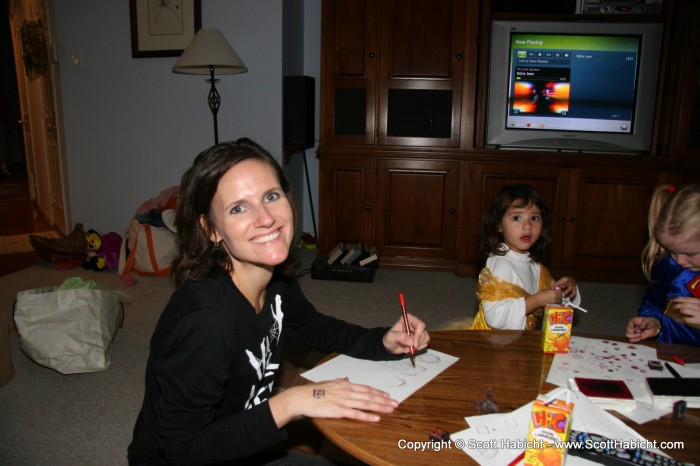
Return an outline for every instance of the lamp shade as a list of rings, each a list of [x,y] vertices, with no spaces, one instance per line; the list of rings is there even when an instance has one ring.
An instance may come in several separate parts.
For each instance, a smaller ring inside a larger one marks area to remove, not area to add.
[[[244,73],[248,70],[235,51],[218,29],[206,29],[202,28],[197,33],[171,70],[175,73],[209,75],[211,65],[215,68],[217,74],[233,74]]]

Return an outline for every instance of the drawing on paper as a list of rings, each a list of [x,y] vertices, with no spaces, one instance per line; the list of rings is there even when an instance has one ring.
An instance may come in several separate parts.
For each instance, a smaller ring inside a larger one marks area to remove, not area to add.
[[[602,339],[594,339],[574,336],[571,340],[569,354],[556,354],[549,373],[548,381],[565,387],[568,379],[574,377],[617,379],[633,382],[648,373],[647,361],[656,358],[656,351],[648,346]]]
[[[404,400],[459,359],[457,357],[429,349],[416,357],[416,365],[414,369],[409,360],[404,359],[389,361],[371,361],[354,358],[343,355],[338,356],[301,375],[310,381],[317,382],[346,377],[353,383],[364,384],[387,392],[393,398],[400,402]]]

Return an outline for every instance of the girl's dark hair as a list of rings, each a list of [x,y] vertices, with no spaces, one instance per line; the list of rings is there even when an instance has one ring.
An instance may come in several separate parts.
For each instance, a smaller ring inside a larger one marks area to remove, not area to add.
[[[523,184],[503,186],[495,196],[489,209],[482,218],[479,242],[479,253],[484,264],[490,254],[503,255],[507,252],[498,247],[504,240],[503,236],[499,229],[503,218],[508,208],[512,206],[522,208],[533,204],[541,210],[542,226],[540,237],[529,250],[531,258],[538,262],[544,262],[551,240],[551,218],[549,208],[539,193],[532,186]]]
[[[179,189],[175,223],[178,235],[182,243],[182,253],[173,263],[171,278],[176,287],[188,280],[205,280],[223,273],[229,273],[234,267],[224,247],[215,245],[210,239],[214,223],[211,208],[212,201],[216,193],[221,179],[232,167],[245,160],[258,160],[272,168],[291,206],[296,224],[297,212],[291,186],[278,163],[270,153],[248,138],[242,138],[232,142],[223,142],[200,153],[195,159],[192,166],[183,174]],[[203,216],[205,220],[203,227],[199,219]]]

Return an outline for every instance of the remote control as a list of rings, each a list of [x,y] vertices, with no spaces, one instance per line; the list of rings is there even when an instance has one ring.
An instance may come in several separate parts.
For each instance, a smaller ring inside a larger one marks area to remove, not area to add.
[[[576,442],[582,446],[579,448],[568,448],[568,454],[574,456],[578,456],[597,463],[608,466],[621,466],[638,465],[661,466],[693,466],[691,463],[679,462],[651,451],[638,448],[623,448],[623,442],[614,440],[597,434],[571,430],[569,437],[569,442]]]

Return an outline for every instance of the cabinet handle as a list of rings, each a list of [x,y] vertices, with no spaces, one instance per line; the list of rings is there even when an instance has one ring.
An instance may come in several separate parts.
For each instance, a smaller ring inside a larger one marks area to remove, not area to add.
[[[558,216],[558,221],[560,222],[564,221],[565,218],[562,216]]]
[[[449,208],[449,212],[450,214],[454,214],[456,213],[456,209],[452,208],[450,210]]]
[[[374,52],[370,52],[369,55],[370,58],[374,58],[375,57],[375,53]]]
[[[367,211],[371,210],[371,206],[369,205],[365,205],[365,207],[364,207],[366,211]]]
[[[573,223],[577,220],[576,219],[574,216],[570,216],[572,217],[569,217],[569,221]]]
[[[462,54],[457,54],[456,57],[457,60],[462,60],[463,56]]]

